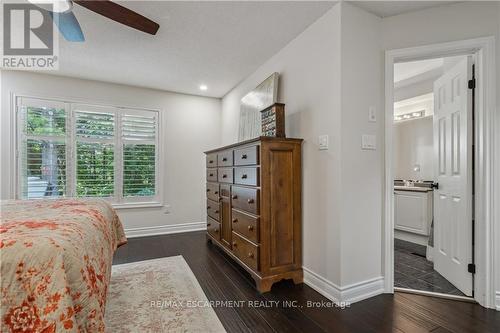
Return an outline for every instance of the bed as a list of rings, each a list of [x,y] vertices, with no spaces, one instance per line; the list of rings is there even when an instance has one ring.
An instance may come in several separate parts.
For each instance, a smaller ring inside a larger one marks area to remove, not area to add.
[[[126,243],[123,227],[113,208],[103,200],[54,199],[50,200],[5,201],[0,204],[1,313],[1,332],[105,332],[104,316],[107,290],[110,279],[113,254],[117,247]]]

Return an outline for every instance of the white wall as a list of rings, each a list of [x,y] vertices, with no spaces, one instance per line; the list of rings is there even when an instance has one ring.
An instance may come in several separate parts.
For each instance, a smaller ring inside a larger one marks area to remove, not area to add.
[[[15,144],[11,140],[11,131],[14,130],[10,110],[10,93],[50,97],[60,97],[78,101],[80,100],[111,105],[160,109],[162,113],[162,145],[165,164],[160,167],[164,178],[163,188],[165,204],[170,205],[170,214],[165,214],[165,208],[120,209],[119,214],[126,229],[136,228],[169,226],[188,223],[206,222],[205,201],[205,161],[203,151],[220,145],[220,118],[221,103],[220,99],[208,98],[114,84],[24,72],[2,71],[1,80],[1,137],[0,156],[2,156],[0,176],[1,184],[0,199],[6,199],[10,197],[11,173],[11,162],[13,157],[9,148]],[[161,230],[164,231],[172,229],[168,227]]]
[[[381,246],[382,242],[381,227],[382,220],[383,148],[383,108],[382,99],[383,55],[380,49],[380,18],[349,4],[342,4],[342,26],[341,64],[342,72],[341,86],[342,96],[341,135],[341,230],[342,254],[341,271],[342,275],[341,287],[381,277]],[[377,140],[377,150],[361,150],[361,138],[363,134],[375,135]],[[377,122],[368,122],[368,112],[370,105],[377,109]]]
[[[433,141],[433,117],[427,117],[418,119],[396,123],[394,125],[394,179],[434,180],[433,162],[434,158]],[[413,171],[415,164],[420,165],[420,172]]]
[[[368,107],[375,106],[380,116],[382,108],[381,98],[382,56],[380,49],[380,18],[347,4],[338,4],[236,87],[223,98],[222,126],[224,143],[236,142],[237,138],[240,99],[271,73],[280,72],[279,99],[286,104],[287,137],[303,137],[303,257],[307,282],[326,291],[331,297],[343,298],[344,286],[372,279],[381,279],[381,252],[382,136],[378,136],[378,149],[374,151],[361,151],[361,134],[379,134],[383,123],[382,119],[375,123],[368,123]],[[329,151],[319,151],[317,143],[319,135],[329,134]],[[363,209],[359,209],[359,202],[363,202]]]
[[[304,137],[303,151],[303,260],[305,268],[335,283],[340,283],[340,194],[340,105],[341,101],[340,80],[340,7],[337,5],[328,12],[243,81],[223,98],[222,107],[222,122],[223,144],[237,142],[240,99],[273,72],[280,72],[279,95],[280,100],[286,103],[286,132],[288,137]],[[330,138],[330,150],[319,152],[317,143],[318,135],[328,134]]]

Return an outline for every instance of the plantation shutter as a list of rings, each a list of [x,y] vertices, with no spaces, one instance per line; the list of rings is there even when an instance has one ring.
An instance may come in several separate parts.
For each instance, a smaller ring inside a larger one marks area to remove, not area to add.
[[[131,207],[138,206],[159,205],[161,200],[158,185],[158,175],[159,151],[158,147],[159,117],[158,111],[142,110],[108,106],[89,105],[35,98],[16,97],[17,125],[17,176],[16,197],[23,199],[30,199],[56,197],[101,197],[118,206],[122,205]]]
[[[51,197],[61,197],[67,194],[67,163],[66,131],[67,113],[66,104],[52,101],[24,98],[18,98],[17,108],[19,124],[18,132],[19,138],[18,153],[19,190],[18,196],[23,199],[29,199]]]
[[[156,181],[157,138],[158,116],[157,112],[149,111],[126,109],[122,115],[121,120],[121,126],[123,158],[123,182],[122,189],[124,199],[136,197],[152,197],[156,195],[157,191]]]
[[[85,105],[74,105],[76,153],[76,196],[81,197],[114,197],[115,193],[115,115],[114,110],[102,107],[89,106]]]

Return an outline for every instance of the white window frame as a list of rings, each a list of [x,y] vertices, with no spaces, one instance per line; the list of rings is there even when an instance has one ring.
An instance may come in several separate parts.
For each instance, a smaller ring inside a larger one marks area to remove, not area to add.
[[[15,159],[14,176],[15,182],[14,197],[20,200],[22,187],[22,167],[20,163],[20,151],[22,143],[27,137],[21,127],[24,123],[21,114],[20,109],[23,105],[47,107],[53,105],[66,110],[66,135],[64,139],[66,146],[66,197],[74,197],[76,193],[76,143],[83,140],[76,138],[75,131],[76,119],[75,115],[76,109],[83,108],[89,111],[115,113],[114,154],[115,158],[114,181],[115,190],[112,198],[101,198],[111,203],[114,208],[132,208],[163,207],[163,174],[160,170],[163,157],[163,149],[160,138],[162,131],[162,121],[160,109],[152,109],[111,105],[85,101],[78,101],[62,98],[42,97],[24,94],[12,94],[12,106],[15,116]],[[122,180],[123,166],[122,146],[127,141],[121,139],[121,116],[126,113],[139,113],[155,114],[156,125],[155,132],[155,195],[146,197],[123,197],[123,184]],[[109,143],[109,140],[92,139],[88,142],[100,143]],[[37,136],[38,139],[44,136]]]

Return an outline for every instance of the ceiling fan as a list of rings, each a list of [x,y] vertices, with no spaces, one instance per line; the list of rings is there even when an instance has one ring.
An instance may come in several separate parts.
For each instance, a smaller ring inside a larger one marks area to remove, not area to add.
[[[78,21],[72,11],[73,4],[77,4],[105,17],[117,22],[152,35],[155,35],[159,28],[159,24],[143,16],[112,1],[104,0],[27,0],[30,2],[50,12],[51,17],[57,26],[60,32],[67,41],[76,42],[81,42],[85,40],[82,30]]]

